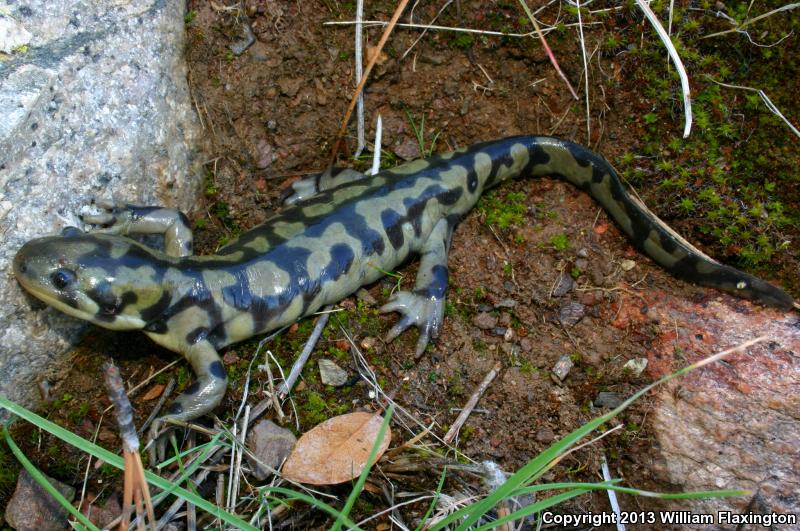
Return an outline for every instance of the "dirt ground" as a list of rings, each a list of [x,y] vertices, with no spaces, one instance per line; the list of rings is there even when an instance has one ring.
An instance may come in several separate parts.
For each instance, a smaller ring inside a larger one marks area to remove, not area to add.
[[[635,250],[589,197],[561,182],[547,180],[510,183],[497,193],[499,198],[522,197],[522,222],[502,228],[487,225],[491,203],[473,211],[456,230],[450,256],[449,306],[443,331],[433,350],[414,360],[415,330],[366,353],[387,393],[441,436],[486,374],[498,363],[502,369],[467,422],[457,446],[474,461],[495,460],[505,471],[514,471],[558,438],[608,409],[596,405],[600,391],[627,397],[651,380],[646,372],[637,377],[622,368],[628,360],[646,357],[659,326],[624,314],[621,298],[656,289],[701,303],[724,295],[675,280]],[[598,26],[585,26],[587,54],[593,50],[589,71],[591,133],[587,132],[581,49],[576,28],[569,26],[547,36],[561,67],[580,96],[577,102],[551,65],[537,39],[397,28],[379,59],[365,91],[368,146],[365,156],[353,162],[354,126],[350,127],[338,164],[364,168],[370,158],[375,118],[382,115],[384,161],[388,164],[504,136],[527,133],[550,134],[588,144],[614,163],[641,146],[655,104],[644,88],[642,58],[626,52],[645,39],[655,39],[637,11],[628,8],[613,10]],[[192,213],[200,252],[211,252],[227,238],[262,222],[279,209],[279,190],[289,179],[324,169],[354,87],[352,26],[323,24],[353,19],[353,2],[247,1],[244,11],[212,2],[189,1],[186,50],[191,90],[206,133],[206,203]],[[646,397],[612,423],[624,427],[598,443],[574,452],[544,478],[549,481],[597,481],[603,454],[614,476],[643,489],[674,490],[650,472],[658,453],[647,426],[648,401]],[[129,381],[175,356],[125,334],[93,331],[75,358],[80,370],[68,392],[82,402],[95,393],[102,403],[92,368],[99,363],[96,353],[126,351],[119,360]],[[421,2],[413,10],[414,22],[429,22],[445,6],[436,24],[524,33],[530,30],[516,2]],[[721,247],[700,230],[701,222],[676,207],[676,195],[646,180],[636,182],[638,194],[686,237],[720,258]],[[368,405],[367,387],[355,385],[344,398],[310,378],[296,399],[302,412],[310,390],[324,397],[330,417],[338,407]],[[377,317],[378,330],[351,311],[345,324],[358,341],[386,332],[397,316]],[[671,120],[658,117],[668,158],[667,139],[679,136],[683,120],[677,81],[672,82]],[[605,492],[578,497],[559,508],[564,512],[608,511]],[[797,269],[797,249],[784,249],[775,255],[770,277],[782,279]],[[389,20],[395,2],[367,2],[365,20]],[[247,364],[255,351],[250,343],[227,349],[226,365]],[[438,470],[408,478],[401,488],[434,489]],[[536,14],[542,21],[573,23],[556,2]],[[240,56],[229,47],[243,38],[245,16],[257,41]],[[564,355],[575,363],[566,379],[556,384],[550,371]],[[340,343],[341,334],[334,328],[317,348],[314,361]],[[91,433],[100,417],[94,402],[76,431]],[[655,502],[621,496],[623,509],[655,509]],[[382,304],[393,279],[368,288],[371,298]],[[784,187],[786,208],[797,207],[796,180]],[[233,389],[218,412],[220,416],[235,408],[241,392]],[[368,50],[377,43],[382,28],[371,27],[364,33]],[[399,271],[404,286],[412,285],[416,266],[412,263]],[[425,509],[412,506],[403,514],[409,523]],[[137,413],[144,419],[153,402],[137,402]],[[425,139],[421,147],[414,132],[424,118]],[[114,441],[113,430],[103,427],[100,442]],[[386,506],[380,495],[370,498],[376,511]],[[291,361],[293,353],[285,340],[280,355]],[[325,527],[318,515],[302,525]],[[797,226],[784,229],[788,239],[798,235]],[[350,298],[345,307],[352,309],[362,299]],[[301,418],[301,433],[314,426]],[[645,314],[645,302],[632,306]]]

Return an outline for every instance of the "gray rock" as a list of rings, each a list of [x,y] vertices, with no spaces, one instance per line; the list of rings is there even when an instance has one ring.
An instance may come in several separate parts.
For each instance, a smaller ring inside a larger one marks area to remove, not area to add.
[[[67,523],[68,511],[60,504],[23,469],[20,473],[15,491],[6,509],[5,518],[9,525],[19,531],[60,531],[68,529]],[[69,501],[75,497],[75,489],[48,477],[49,482]]]
[[[535,435],[536,440],[541,443],[548,444],[552,442],[555,438],[555,434],[551,428],[547,427],[543,427],[538,429]]]
[[[583,304],[573,301],[569,301],[560,307],[558,319],[565,326],[573,326],[581,320],[585,314],[585,307]]]
[[[624,400],[624,396],[619,393],[603,391],[598,393],[598,395],[594,401],[594,406],[600,407],[615,408],[622,404]]]
[[[147,1],[141,0],[119,3],[30,0],[10,8],[8,14],[32,34],[27,50],[16,52],[0,64],[0,235],[0,339],[0,393],[29,406],[36,400],[36,383],[42,378],[58,376],[64,355],[85,325],[31,300],[18,286],[9,272],[15,251],[26,241],[36,237],[58,233],[65,225],[80,225],[76,214],[94,197],[114,198],[147,204],[162,204],[187,210],[196,202],[201,176],[195,145],[201,133],[186,83],[186,70],[182,55],[185,2],[178,0]]]
[[[255,476],[258,480],[263,481],[271,475],[273,470],[278,469],[294,447],[296,439],[292,432],[268,420],[262,420],[257,423],[248,434],[246,442],[248,448],[258,461],[247,455],[248,460]]]
[[[554,366],[551,372],[551,376],[553,380],[557,383],[561,383],[567,376],[572,368],[573,368],[574,364],[570,356],[565,354],[561,356]]]
[[[557,297],[561,297],[574,289],[575,283],[571,276],[560,272],[558,280],[553,290],[552,296]]]
[[[485,312],[481,312],[476,314],[472,321],[475,326],[481,329],[485,330],[489,330],[494,329],[497,325],[498,321],[497,317],[489,313]]]
[[[325,385],[330,385],[336,387],[342,386],[346,384],[348,380],[348,373],[334,362],[328,359],[318,359],[318,364],[320,372],[320,376],[321,382]]]

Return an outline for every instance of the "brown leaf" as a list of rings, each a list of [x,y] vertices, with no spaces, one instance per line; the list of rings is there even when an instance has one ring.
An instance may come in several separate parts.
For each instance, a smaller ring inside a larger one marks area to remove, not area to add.
[[[155,399],[161,396],[162,393],[165,388],[165,384],[156,384],[148,390],[146,394],[142,398],[143,401],[147,401]]]
[[[377,436],[383,419],[380,415],[363,412],[357,412],[331,418],[318,425],[301,437],[283,466],[282,475],[288,480],[315,485],[324,485],[337,484],[352,480],[360,475],[366,463]],[[376,460],[380,458],[390,444],[391,434],[387,428],[376,455]]]

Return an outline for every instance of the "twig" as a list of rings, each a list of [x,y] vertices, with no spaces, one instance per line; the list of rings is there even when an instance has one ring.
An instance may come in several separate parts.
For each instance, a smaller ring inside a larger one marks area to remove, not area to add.
[[[360,84],[363,74],[363,48],[362,44],[363,38],[363,26],[360,21],[363,19],[363,0],[357,0],[356,5],[356,16],[354,52],[355,58],[355,77],[356,85]],[[358,94],[357,105],[357,148],[355,154],[356,158],[361,154],[365,147],[364,97],[363,92]]]
[[[746,26],[780,12],[789,10],[800,7],[800,3],[793,3],[791,4],[787,4],[766,13],[744,21],[736,27],[726,30],[701,37],[701,39],[705,39],[720,36],[729,33],[741,31]]]
[[[156,405],[152,410],[150,414],[139,430],[138,429],[139,434],[143,434],[153,421],[161,410],[166,400],[173,391],[176,384],[176,378],[170,378],[165,387]]]
[[[425,28],[401,57],[402,60],[407,56],[417,43],[424,37],[428,30],[434,28],[433,23],[441,14],[452,2],[452,0],[448,0],[439,10],[436,14],[431,21],[431,24],[427,25]]]
[[[470,398],[459,415],[443,438],[443,440],[447,445],[455,438],[458,432],[483,394],[496,376],[500,369],[500,365],[498,362],[485,377],[477,389]]]
[[[526,3],[525,0],[519,0],[519,2],[523,8],[523,9],[531,21],[538,36],[551,62],[559,75],[564,81],[575,100],[580,100],[576,93],[565,74],[562,71],[555,57],[546,41],[539,25],[536,19],[531,12]]]
[[[481,35],[506,37],[515,38],[528,38],[538,34],[535,31],[524,33],[510,33],[488,30],[482,30],[471,28],[466,28],[428,24],[402,23],[397,22],[396,27],[402,28],[469,33]],[[354,20],[350,21],[330,21],[323,23],[323,25],[332,26],[340,26],[353,25],[358,23]],[[385,26],[389,24],[385,21],[361,21],[362,26]],[[557,28],[548,26],[541,29],[543,34],[550,33]],[[585,26],[594,25],[602,25],[603,23],[599,21],[587,22]],[[576,23],[564,24],[564,27],[573,27],[579,25]]]
[[[346,132],[348,122],[356,104],[358,96],[362,92],[369,75],[377,60],[388,38],[396,24],[404,8],[405,8],[409,0],[400,0],[398,5],[388,25],[385,29],[376,47],[374,52],[370,58],[363,76],[357,87],[349,105],[339,131],[333,143],[331,162],[332,164],[335,160],[340,147],[341,141]]]
[[[584,67],[584,86],[586,110],[587,141],[587,145],[590,145],[591,141],[590,109],[589,96],[589,88],[588,67],[585,44],[580,5],[580,0],[576,0],[578,24],[583,63]]]
[[[647,3],[643,0],[635,0],[638,5],[652,25],[666,48],[675,66],[680,78],[683,97],[685,116],[685,124],[683,133],[683,137],[687,138],[690,134],[692,123],[692,112],[688,76],[680,58],[669,36]]]
[[[800,132],[780,111],[769,98],[763,90],[751,87],[727,84],[717,81],[708,75],[705,75],[706,78],[718,85],[728,88],[746,90],[756,92],[771,112],[778,116],[790,129],[794,134],[800,137]]]
[[[288,395],[302,371],[322,332],[329,319],[331,306],[329,305],[324,308],[317,322],[300,355],[294,363],[288,376],[279,388],[278,393],[283,398]]]

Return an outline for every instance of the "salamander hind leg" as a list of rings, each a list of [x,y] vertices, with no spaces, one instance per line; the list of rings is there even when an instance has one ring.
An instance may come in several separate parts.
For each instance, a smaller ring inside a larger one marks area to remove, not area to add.
[[[334,188],[343,184],[359,180],[366,177],[364,174],[348,168],[330,167],[323,172],[309,175],[297,180],[292,183],[282,191],[281,196],[284,205],[291,205],[308,199],[314,196],[320,192]]]
[[[125,236],[142,235],[164,235],[164,251],[168,256],[182,257],[191,255],[193,251],[193,236],[189,221],[186,215],[175,209],[153,206],[138,206],[130,204],[105,201],[98,201],[96,205],[104,211],[96,215],[83,215],[83,221],[87,223],[101,226],[96,232]]]
[[[447,256],[452,230],[447,220],[443,219],[437,223],[423,247],[414,292],[401,291],[392,296],[389,301],[380,310],[385,313],[395,311],[401,314],[401,318],[387,334],[386,340],[390,341],[412,325],[419,327],[419,337],[415,354],[418,358],[422,354],[431,338],[438,338],[443,320],[446,292],[448,281]]]

